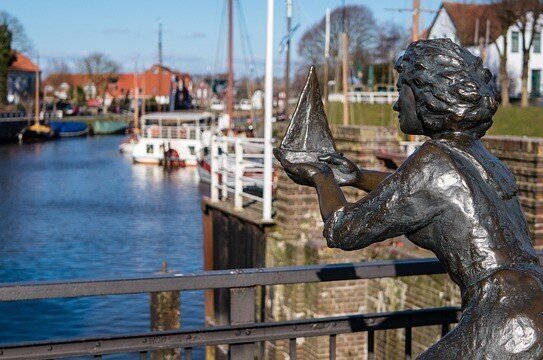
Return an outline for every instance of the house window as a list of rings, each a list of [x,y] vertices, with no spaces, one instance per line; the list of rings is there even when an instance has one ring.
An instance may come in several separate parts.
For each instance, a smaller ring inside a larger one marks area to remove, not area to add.
[[[541,53],[541,33],[534,33],[533,44],[534,53]]]
[[[519,51],[519,32],[515,31],[513,31],[511,35],[512,49],[512,53],[518,53]]]

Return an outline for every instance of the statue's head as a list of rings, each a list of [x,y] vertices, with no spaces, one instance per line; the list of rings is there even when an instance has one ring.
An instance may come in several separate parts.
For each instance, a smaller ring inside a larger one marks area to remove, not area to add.
[[[394,68],[399,72],[398,82],[399,100],[394,106],[395,110],[399,112],[400,126],[405,133],[433,136],[437,136],[444,133],[457,132],[468,134],[478,138],[482,137],[492,124],[492,118],[498,107],[495,90],[490,82],[492,76],[489,70],[483,67],[481,58],[473,55],[467,50],[454,43],[449,39],[435,39],[433,40],[423,40],[412,43],[397,61]]]

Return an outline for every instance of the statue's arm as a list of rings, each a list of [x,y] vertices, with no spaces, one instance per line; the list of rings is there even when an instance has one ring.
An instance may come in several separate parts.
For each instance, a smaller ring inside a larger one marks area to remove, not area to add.
[[[389,176],[392,174],[389,172],[385,172],[373,170],[369,170],[365,169],[359,167],[359,171],[356,182],[352,185],[355,187],[366,192],[370,192],[377,188],[377,186]]]
[[[441,190],[438,185],[440,176],[448,171],[447,166],[437,168],[434,161],[440,162],[439,155],[435,157],[430,153],[431,162],[419,161],[425,155],[423,150],[418,156],[411,158],[394,173],[380,182],[372,192],[356,203],[341,206],[326,218],[324,233],[329,246],[346,250],[360,249],[377,242],[393,237],[417,231],[430,223],[445,211],[446,203],[442,197]]]
[[[341,154],[336,152],[336,153],[327,154],[319,157],[319,160],[329,165],[333,169],[336,182],[341,186],[350,186],[355,187],[367,192],[373,191],[382,181],[388,177],[391,173],[365,169],[360,167],[351,160]]]

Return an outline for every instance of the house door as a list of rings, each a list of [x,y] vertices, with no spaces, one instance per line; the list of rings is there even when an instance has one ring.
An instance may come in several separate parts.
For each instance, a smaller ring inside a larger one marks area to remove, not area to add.
[[[532,96],[537,97],[541,96],[541,70],[532,70],[532,74],[531,78],[532,82]]]

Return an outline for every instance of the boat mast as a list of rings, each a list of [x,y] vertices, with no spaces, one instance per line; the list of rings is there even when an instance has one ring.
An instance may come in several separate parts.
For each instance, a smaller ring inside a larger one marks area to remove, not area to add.
[[[286,3],[287,28],[286,54],[285,75],[285,108],[284,112],[288,117],[289,108],[288,110],[289,90],[289,86],[290,64],[290,57],[291,43],[290,39],[291,33],[292,9],[292,0],[287,0]]]
[[[137,60],[136,58],[135,70],[133,79],[134,81],[134,98],[135,102],[134,109],[134,131],[137,135],[138,131],[139,119],[139,90],[138,73],[138,69]]]
[[[162,77],[163,57],[162,36],[162,24],[163,23],[159,22],[158,27],[158,62],[159,66],[158,75],[158,96],[159,102],[158,106],[160,111],[162,111],[162,101],[161,97],[162,83]]]
[[[232,120],[233,116],[234,104],[234,89],[233,66],[233,0],[228,0],[228,64],[228,73],[227,96],[227,104],[228,126]]]
[[[40,100],[39,96],[40,80],[39,59],[39,55],[38,53],[37,60],[37,67],[35,77],[35,109],[34,120],[36,125],[39,125],[39,115],[40,111],[39,106],[39,100]]]

